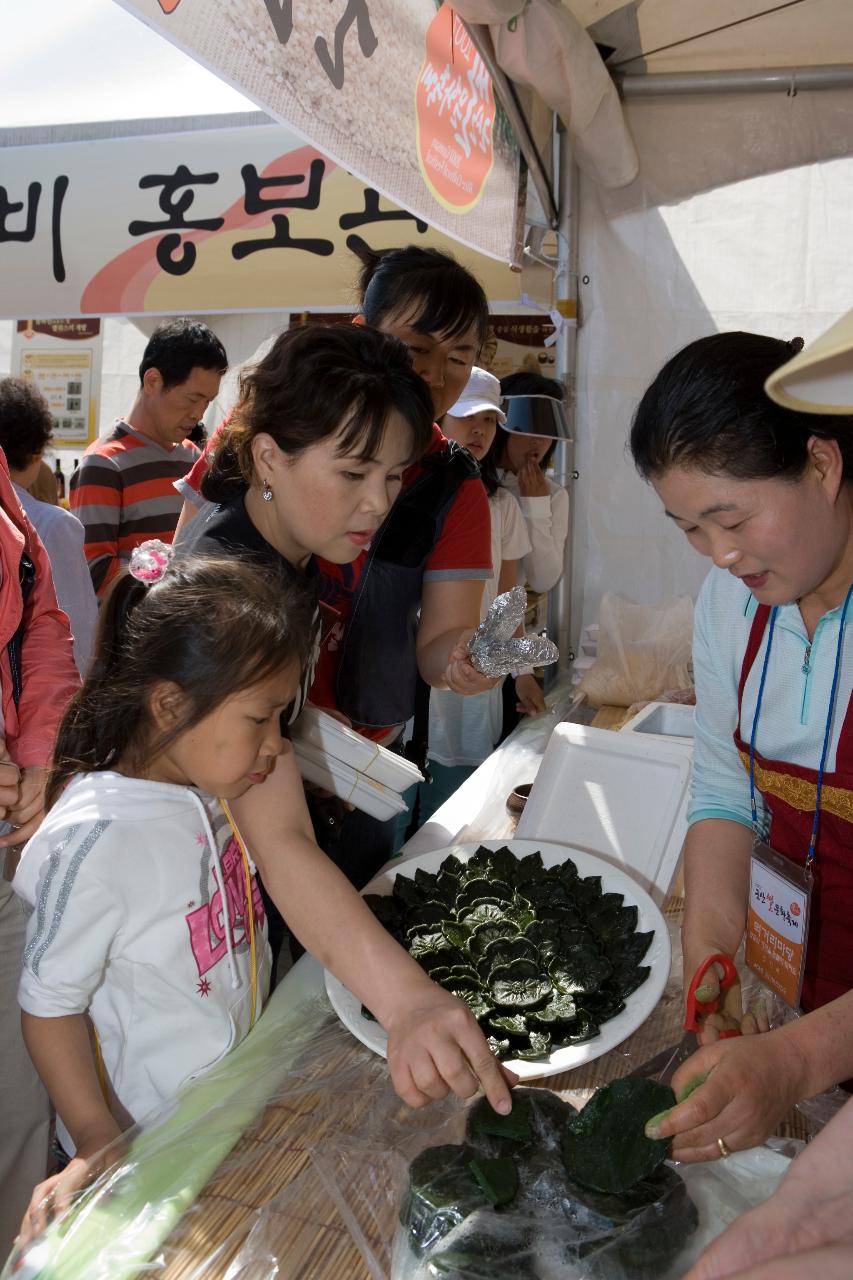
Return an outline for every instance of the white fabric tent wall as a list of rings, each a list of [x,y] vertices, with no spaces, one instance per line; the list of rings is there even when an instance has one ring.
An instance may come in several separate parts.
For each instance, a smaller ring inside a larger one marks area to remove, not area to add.
[[[815,337],[853,304],[853,255],[848,254],[850,208],[853,203],[853,159],[845,158],[751,179],[693,197],[678,204],[608,217],[594,185],[582,181],[579,224],[581,321],[577,364],[576,466],[580,475],[574,486],[574,539],[573,638],[576,643],[581,626],[597,621],[602,592],[615,589],[642,603],[679,593],[695,595],[708,567],[664,516],[654,492],[638,478],[625,448],[632,416],[643,391],[665,360],[689,341],[724,328],[753,330],[784,338]]]

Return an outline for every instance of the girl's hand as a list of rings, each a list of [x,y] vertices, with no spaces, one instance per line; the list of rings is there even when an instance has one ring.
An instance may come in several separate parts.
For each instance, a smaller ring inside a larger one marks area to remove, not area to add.
[[[494,687],[500,678],[485,676],[474,667],[468,653],[468,644],[475,631],[472,630],[465,630],[450,653],[444,677],[448,689],[463,696],[468,696],[486,691]]]
[[[546,477],[535,455],[529,455],[517,472],[520,495],[525,497],[549,496],[549,489]]]
[[[75,1156],[62,1172],[38,1184],[33,1191],[29,1205],[23,1219],[16,1242],[17,1248],[24,1248],[47,1229],[52,1222],[62,1217],[70,1208],[74,1193],[86,1185],[92,1176],[92,1170],[89,1161]]]
[[[515,680],[515,689],[517,700],[516,710],[530,715],[539,714],[547,708],[541,686],[532,674],[519,676]]]
[[[20,793],[21,771],[9,756],[4,739],[0,738],[0,819],[6,819],[11,808],[19,803]]]
[[[44,817],[44,794],[49,770],[40,766],[30,766],[20,771],[20,780],[17,800],[6,809],[6,819],[15,825],[16,829],[0,839],[0,848],[23,844],[34,834]],[[4,766],[0,763],[0,770],[4,770]]]
[[[481,1088],[494,1109],[506,1115],[511,1109],[510,1089],[517,1081],[515,1074],[502,1066],[491,1052],[482,1031],[467,1006],[428,979],[414,999],[404,1000],[398,1013],[387,1020],[388,1047],[387,1058],[394,1088],[403,1101],[416,1108],[453,1093],[462,1100],[473,1097]]]
[[[745,1150],[765,1141],[795,1102],[807,1095],[807,1064],[782,1028],[765,1034],[722,1040],[701,1048],[678,1069],[671,1083],[679,1103],[645,1127],[649,1138],[672,1138],[671,1157],[686,1163],[721,1159],[720,1138],[731,1151]]]

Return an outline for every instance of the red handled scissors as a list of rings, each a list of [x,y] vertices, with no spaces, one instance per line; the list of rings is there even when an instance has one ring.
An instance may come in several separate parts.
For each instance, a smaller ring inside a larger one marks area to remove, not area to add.
[[[697,970],[690,984],[687,996],[684,1030],[690,1032],[699,1032],[701,1025],[699,1018],[700,1013],[704,1016],[718,1011],[725,992],[739,981],[738,971],[730,958],[724,954],[718,953],[708,957]],[[720,991],[718,996],[707,1002],[697,1001],[696,992],[709,968],[716,963],[723,967],[724,975],[720,982]],[[719,1039],[741,1036],[740,1030],[726,1030],[719,1032]]]

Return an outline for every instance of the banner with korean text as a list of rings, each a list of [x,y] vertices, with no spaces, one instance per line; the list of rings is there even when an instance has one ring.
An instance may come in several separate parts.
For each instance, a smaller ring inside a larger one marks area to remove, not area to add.
[[[0,184],[0,316],[56,317],[346,308],[354,303],[353,283],[358,263],[350,249],[360,241],[378,249],[418,242],[451,252],[478,276],[492,302],[518,301],[520,276],[504,264],[468,249],[398,208],[280,125],[256,126],[4,149]]]
[[[503,110],[496,101],[492,81],[465,27],[450,5],[432,0],[266,0],[116,0],[119,4],[255,102],[258,106],[388,198],[458,240],[504,262],[519,265],[523,219],[518,146]]]

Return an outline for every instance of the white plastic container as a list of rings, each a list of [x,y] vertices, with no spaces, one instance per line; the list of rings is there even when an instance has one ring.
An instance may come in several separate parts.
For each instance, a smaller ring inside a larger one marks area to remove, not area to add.
[[[302,777],[381,821],[387,820],[404,811],[408,808],[398,792],[363,774],[343,762],[320,751],[310,743],[295,741],[293,745],[300,773]]]
[[[568,844],[603,857],[633,875],[659,905],[666,899],[675,876],[687,827],[686,816],[692,748],[689,740],[662,740],[651,735],[610,731],[564,722],[555,727],[516,832],[519,838],[547,840]]]
[[[665,739],[691,743],[695,735],[695,706],[662,702],[651,702],[621,727],[623,732],[632,732],[653,735]]]
[[[413,763],[362,736],[322,710],[310,706],[304,708],[292,732],[294,746],[303,743],[332,758],[341,761],[364,776],[400,793],[423,779],[423,775]]]

